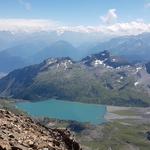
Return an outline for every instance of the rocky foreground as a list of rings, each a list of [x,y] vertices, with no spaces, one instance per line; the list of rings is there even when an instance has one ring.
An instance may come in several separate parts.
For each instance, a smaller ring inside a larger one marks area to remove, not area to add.
[[[81,150],[79,144],[75,141],[71,135],[70,131],[63,129],[50,129],[35,123],[32,119],[23,115],[17,115],[5,110],[1,109],[0,110],[0,150]]]

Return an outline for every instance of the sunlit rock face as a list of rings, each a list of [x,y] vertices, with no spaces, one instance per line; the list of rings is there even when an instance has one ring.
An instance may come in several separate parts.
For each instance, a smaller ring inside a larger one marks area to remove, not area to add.
[[[63,129],[55,129],[47,128],[38,124],[37,124],[30,118],[23,115],[16,115],[8,111],[1,109],[0,110],[0,150],[26,150],[30,149],[31,150],[54,150],[52,149],[59,150],[71,150],[72,148],[75,150],[79,150],[81,149],[79,145],[72,137],[70,131]]]
[[[110,55],[109,51],[106,50],[97,54],[95,54],[88,56],[83,59],[82,60],[83,63],[88,66],[95,66],[95,67],[99,66],[103,66],[107,68],[115,68],[125,66],[130,66],[130,63],[123,59],[123,58]]]

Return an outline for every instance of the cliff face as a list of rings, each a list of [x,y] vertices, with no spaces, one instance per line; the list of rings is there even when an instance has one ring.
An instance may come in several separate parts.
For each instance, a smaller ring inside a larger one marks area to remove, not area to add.
[[[81,149],[78,143],[71,137],[71,133],[69,131],[62,129],[50,129],[40,125],[33,122],[32,119],[23,115],[16,115],[8,111],[0,109],[0,150],[50,150],[81,150]]]

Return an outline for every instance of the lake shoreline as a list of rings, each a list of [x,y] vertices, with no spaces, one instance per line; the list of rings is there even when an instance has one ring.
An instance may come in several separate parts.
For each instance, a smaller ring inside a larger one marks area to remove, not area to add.
[[[146,107],[128,107],[112,106],[107,106],[107,112],[105,116],[105,119],[109,122],[115,121],[116,120],[131,119],[142,120],[143,118],[143,114],[145,117],[149,114],[147,113],[150,112],[150,107],[144,108]]]
[[[103,117],[106,122],[111,122],[116,120],[129,119],[140,119],[140,116],[136,115],[131,115],[123,114],[123,115],[118,112],[128,112],[128,109],[130,113],[131,110],[138,109],[137,107],[129,107],[115,106],[107,105],[97,104],[93,104],[89,103],[91,104],[86,103],[70,101],[65,100],[53,99],[47,99],[49,100],[35,101],[31,101],[33,102],[26,100],[20,100],[15,102],[17,103],[21,103],[19,104],[28,103],[34,104],[39,103],[41,103],[53,100],[57,101],[57,102],[62,104],[64,103],[72,105],[80,104],[78,105],[83,106],[81,105],[85,106],[83,105],[98,107],[98,106],[105,107],[105,111],[106,110],[104,115]],[[76,119],[75,121],[77,121]]]
[[[106,108],[107,109],[106,113],[104,117],[106,120],[106,121],[111,122],[115,120],[129,118],[129,116],[122,116],[115,113],[115,112],[120,111],[126,111],[132,108],[133,107],[128,107],[114,106],[107,105]]]
[[[40,101],[32,103],[33,102],[21,102],[16,104],[17,108],[18,108],[29,113],[31,116],[38,117],[46,117],[58,119],[63,120],[72,120],[80,122],[89,122],[93,124],[100,124],[105,122],[106,121],[104,117],[107,111],[106,105],[90,104],[77,102],[73,102],[60,100],[53,99],[49,99],[46,101]]]

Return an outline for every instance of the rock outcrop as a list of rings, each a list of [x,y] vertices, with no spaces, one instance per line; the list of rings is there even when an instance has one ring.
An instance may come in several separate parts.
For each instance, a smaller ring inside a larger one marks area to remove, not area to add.
[[[145,134],[147,134],[147,138],[150,142],[150,131],[149,131]]]
[[[22,115],[17,115],[5,110],[1,109],[0,110],[0,150],[81,150],[80,146],[79,145],[74,139],[71,135],[70,131],[63,129],[53,129],[47,128],[39,124],[37,124],[30,118],[26,116]]]

